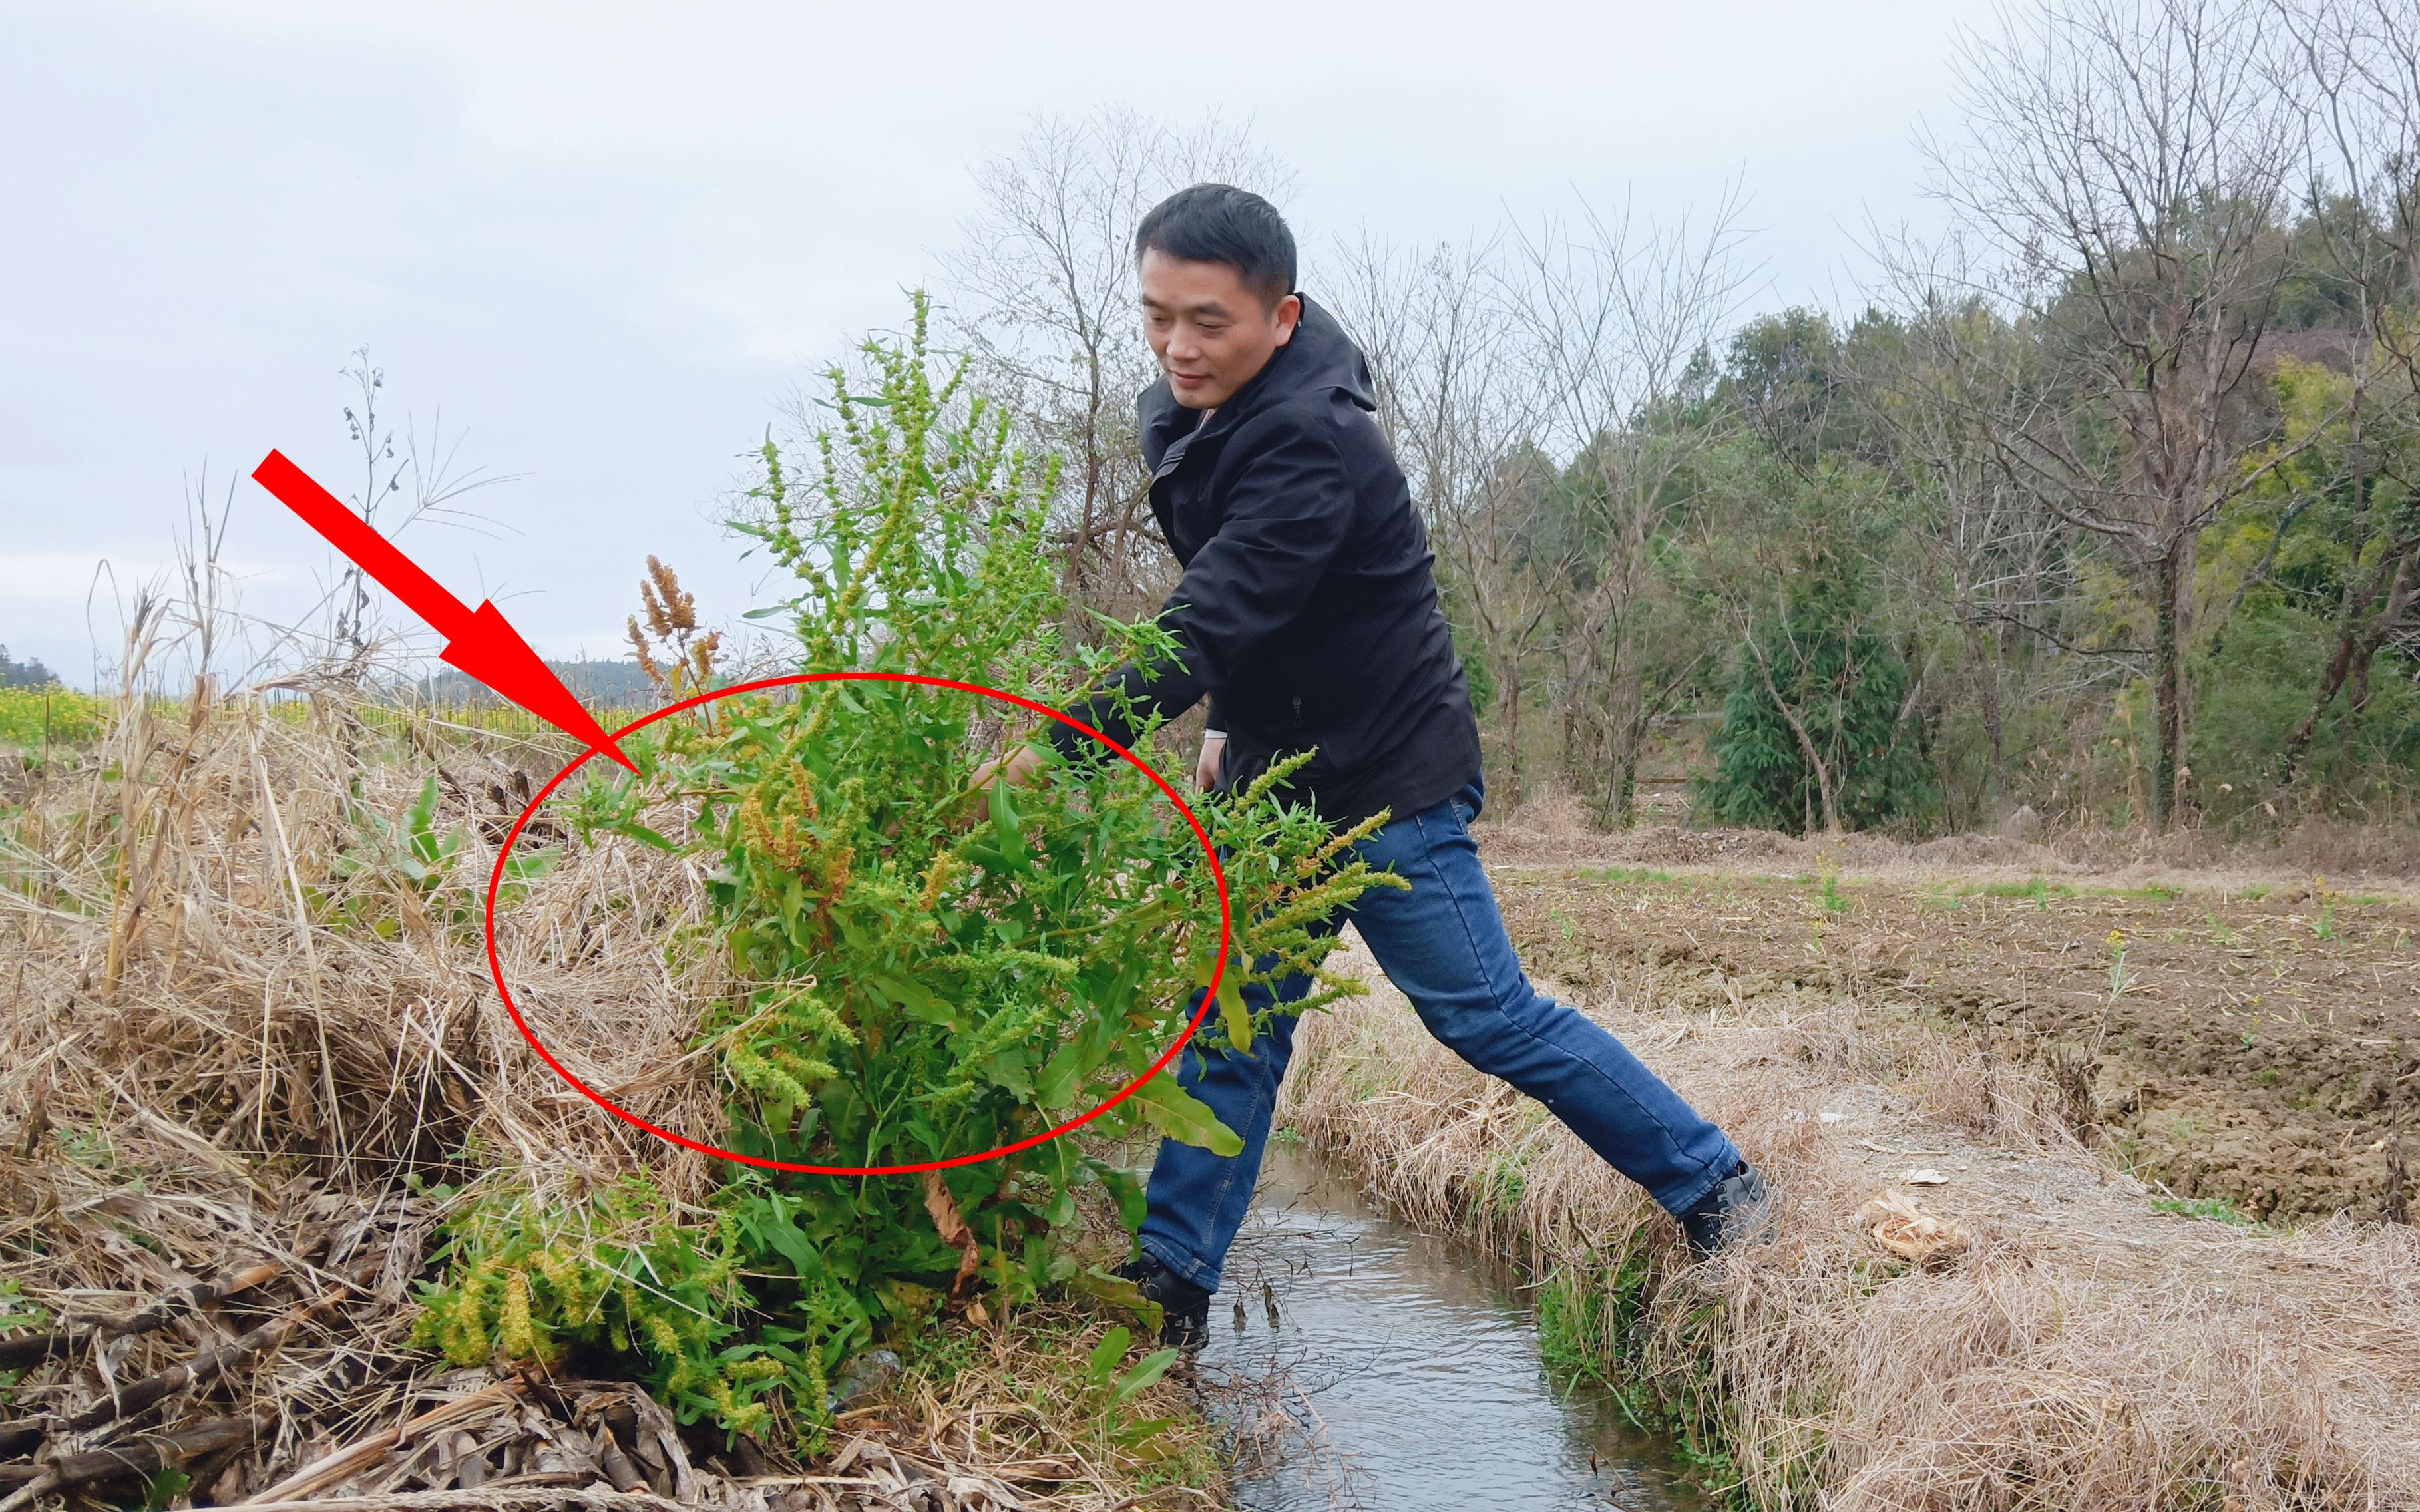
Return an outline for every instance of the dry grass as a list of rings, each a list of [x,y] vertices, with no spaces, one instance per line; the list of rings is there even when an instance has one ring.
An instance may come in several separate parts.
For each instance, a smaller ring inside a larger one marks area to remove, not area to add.
[[[1571,1289],[1592,1347],[1679,1414],[1706,1422],[1730,1450],[1740,1497],[1755,1506],[1900,1509],[2420,1507],[2420,1235],[2408,1227],[2333,1222],[2295,1232],[2257,1231],[2155,1211],[2142,1187],[2100,1165],[2064,1132],[2059,1079],[1857,998],[1730,980],[1700,965],[1636,966],[1575,997],[1727,1128],[1780,1188],[1781,1231],[1772,1243],[1708,1266],[1684,1265],[1675,1227],[1540,1109],[1437,1048],[1388,991],[1304,1026],[1284,1116],[1415,1222],[1468,1234]],[[1893,1258],[1857,1227],[1859,1207],[1918,1165],[1951,1177],[1920,1196],[1973,1237],[1965,1251],[1927,1271]]]
[[[0,781],[0,1339],[58,1330],[70,1335],[12,1385],[0,1358],[0,1433],[107,1405],[118,1391],[302,1304],[319,1303],[268,1347],[141,1413],[42,1436],[42,1463],[0,1464],[0,1506],[29,1496],[28,1476],[67,1454],[233,1411],[240,1440],[186,1462],[206,1502],[247,1493],[467,1387],[407,1341],[411,1295],[446,1213],[491,1182],[574,1200],[630,1172],[692,1211],[721,1178],[715,1165],[612,1119],[553,1075],[527,1048],[489,982],[476,904],[508,817],[563,757],[546,743],[415,720],[365,727],[340,689],[321,690],[307,719],[248,698],[215,699],[205,683],[178,705],[128,698],[101,747],[83,762],[19,765]],[[710,953],[665,948],[701,920],[701,881],[678,857],[621,843],[573,845],[515,902],[499,936],[505,972],[551,1050],[593,1087],[664,1126],[709,1137],[722,1117],[709,1057],[691,1050],[708,967],[666,964]],[[737,1506],[853,1506],[916,1463],[957,1488],[936,1506],[1026,1506],[1198,1505],[1179,1482],[1215,1470],[1191,1426],[1142,1452],[1114,1444],[1067,1398],[1072,1320],[1061,1319],[1043,1348],[986,1336],[952,1380],[910,1377],[916,1396],[865,1434],[854,1479],[752,1481],[736,1463],[694,1473],[681,1500]],[[397,824],[432,775],[440,785],[434,833],[464,838],[434,878],[417,877],[362,811]],[[208,1279],[265,1265],[267,1280],[160,1327],[116,1333],[107,1325]],[[454,1474],[440,1443],[415,1471],[395,1457],[313,1494],[404,1494]],[[491,1472],[548,1473],[525,1412]],[[1164,1385],[1154,1409],[1192,1419]],[[580,1438],[567,1406],[556,1439]]]

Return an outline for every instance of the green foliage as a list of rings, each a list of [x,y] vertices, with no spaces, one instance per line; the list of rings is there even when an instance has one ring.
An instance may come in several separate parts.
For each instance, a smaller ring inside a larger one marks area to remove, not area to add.
[[[1174,1419],[1135,1419],[1122,1412],[1138,1395],[1158,1381],[1176,1362],[1181,1351],[1171,1347],[1156,1350],[1129,1369],[1119,1370],[1134,1340],[1130,1330],[1122,1325],[1109,1328],[1086,1360],[1085,1379],[1092,1410],[1099,1415],[1108,1437],[1124,1447],[1134,1448],[1172,1426]]]
[[[1110,1328],[1092,1351],[1088,1364],[1088,1380],[1095,1394],[1106,1397],[1108,1406],[1121,1406],[1159,1380],[1175,1362],[1181,1352],[1172,1347],[1155,1351],[1130,1369],[1122,1373],[1118,1370],[1132,1344],[1131,1331],[1122,1325]]]
[[[1889,644],[1869,630],[1846,627],[1812,608],[1801,609],[1766,635],[1762,646],[1749,650],[1724,712],[1723,725],[1713,744],[1717,770],[1699,784],[1699,813],[1717,822],[1808,832],[1824,823],[1817,771],[1804,748],[1810,742],[1829,767],[1840,819],[1846,827],[1866,828],[1926,811],[1934,799],[1931,776],[1900,717],[1909,677],[1905,663]]]
[[[2231,1197],[2218,1196],[2195,1198],[2154,1198],[2150,1204],[2154,1211],[2183,1216],[2212,1220],[2237,1227],[2258,1229],[2268,1227],[2260,1220],[2238,1208]]]
[[[30,1331],[46,1325],[51,1319],[47,1309],[24,1300],[22,1295],[22,1283],[14,1278],[0,1279],[0,1336],[22,1330]]]
[[[47,1326],[52,1318],[48,1310],[23,1298],[21,1281],[11,1278],[0,1280],[0,1337],[20,1331],[29,1331]],[[23,1368],[0,1370],[0,1405],[8,1403],[13,1399],[9,1388],[14,1386],[23,1374]]]
[[[1029,787],[972,786],[985,757],[1038,734],[1040,719],[978,695],[898,682],[849,680],[736,698],[622,741],[642,775],[600,775],[578,795],[571,817],[583,840],[613,833],[690,856],[706,877],[721,994],[704,1021],[701,1046],[718,1056],[728,1098],[727,1149],[765,1160],[846,1167],[892,1166],[970,1154],[1022,1140],[1094,1106],[1143,1072],[1181,1030],[1219,957],[1218,888],[1196,838],[1152,784],[1122,761],[1047,762]],[[583,1326],[572,1300],[535,1278],[510,1293],[517,1219],[467,1228],[455,1281],[431,1295],[432,1315],[470,1309],[448,1350],[488,1340],[521,1355],[561,1337],[597,1337],[643,1354],[686,1405],[737,1427],[761,1421],[752,1382],[782,1384],[805,1421],[821,1414],[820,1373],[874,1337],[905,1338],[979,1287],[1011,1306],[1064,1283],[1104,1295],[1114,1278],[1079,1273],[1070,1249],[1086,1187],[1139,1224],[1142,1196],[1132,1178],[1071,1137],[927,1175],[849,1176],[736,1167],[717,1199],[716,1240],[659,1267],[703,1288],[677,1350],[656,1349],[606,1313]],[[787,619],[805,671],[864,671],[976,682],[1064,707],[1121,662],[1169,644],[1156,625],[1104,625],[1095,650],[1071,644],[1047,536],[1047,474],[1012,448],[1007,418],[927,351],[921,303],[911,339],[866,346],[867,382],[831,374],[832,424],[804,464],[768,441],[747,533],[797,578],[796,594],[758,615]],[[1348,854],[1373,822],[1344,835],[1267,795],[1300,761],[1281,762],[1249,791],[1200,810],[1223,859],[1236,929],[1205,1052],[1248,1054],[1260,1029],[1239,988],[1317,967],[1333,944],[1311,929],[1381,878]],[[1233,1153],[1240,1141],[1170,1076],[1155,1077],[1087,1130],[1110,1142],[1148,1130]],[[501,1299],[526,1295],[530,1328],[503,1338]],[[1303,1006],[1319,1007],[1359,987],[1324,977]]]
[[[193,1478],[180,1468],[170,1466],[147,1478],[144,1505],[147,1512],[163,1512],[188,1494],[193,1485]]]
[[[2330,622],[2294,607],[2280,594],[2257,591],[2234,620],[2216,652],[2197,659],[2200,705],[2194,766],[2198,789],[2213,820],[2253,819],[2275,793],[2279,756],[2291,732],[2309,715],[2322,670],[2335,644]],[[2314,779],[2332,797],[2358,804],[2412,792],[2412,774],[2420,768],[2420,689],[2395,654],[2386,651],[2372,680],[2369,701],[2356,716],[2341,695],[2322,715],[2314,730],[2308,763]]]
[[[1490,745],[1491,760],[1561,757],[1567,783],[1590,794],[1603,735],[1634,717],[1668,756],[1695,757],[1683,717],[1794,702],[1798,690],[1758,696],[1737,651],[1800,639],[1791,664],[1860,661],[1866,636],[1904,663],[1904,773],[1841,815],[1846,825],[1992,827],[2022,803],[2044,817],[2133,824],[2155,813],[2155,574],[2126,538],[2077,527],[2068,500],[2007,450],[2022,416],[2060,413],[2075,466],[2122,494],[2142,468],[2125,418],[2075,363],[2066,308],[2041,318],[1962,294],[1840,321],[1803,309],[1750,320],[1710,358],[1712,380],[1673,405],[1640,407],[1554,464],[1512,515],[1517,552],[1492,595],[1541,624],[1534,651],[1511,650],[1520,699],[1481,704],[1484,720],[1517,714]],[[2420,520],[2420,396],[2397,364],[2350,362],[2366,341],[2408,352],[2415,324],[2408,287],[2358,299],[2319,251],[2327,222],[2343,247],[2368,237],[2362,208],[2319,196],[2276,239],[2294,265],[2280,291],[2279,327],[2329,334],[2265,363],[2221,422],[2223,510],[2187,553],[2181,804],[2244,834],[2326,813],[2367,821],[2409,819],[2420,795],[2420,680],[2406,600]],[[1798,828],[1823,822],[1786,730],[1733,718],[1731,765],[1701,775],[1699,818]],[[1647,539],[1617,539],[1596,524],[1606,457],[1652,458],[1663,445],[1692,451]],[[1618,676],[1599,642],[1597,580],[1618,565],[1638,576],[1618,627],[1637,647]],[[1492,585],[1449,584],[1459,629]],[[1518,441],[1503,465],[1531,467]]]
[[[644,1178],[632,1177],[577,1204],[549,1205],[511,1192],[479,1200],[450,1223],[446,1283],[426,1290],[412,1342],[441,1350],[457,1365],[483,1365],[495,1356],[555,1366],[572,1343],[592,1346],[633,1358],[652,1390],[689,1421],[709,1413],[736,1431],[762,1432],[772,1417],[766,1396],[780,1386],[820,1408],[826,1353],[798,1347],[803,1331],[775,1326],[736,1344],[737,1319],[753,1300],[738,1280],[748,1236],[735,1214],[701,1223],[685,1221]]]

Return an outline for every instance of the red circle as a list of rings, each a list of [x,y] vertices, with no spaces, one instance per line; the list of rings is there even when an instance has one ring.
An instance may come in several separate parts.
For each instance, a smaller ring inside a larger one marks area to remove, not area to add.
[[[690,1150],[762,1167],[817,1174],[852,1175],[906,1174],[969,1165],[1032,1148],[1091,1122],[1127,1099],[1175,1057],[1197,1031],[1217,994],[1232,942],[1232,909],[1224,872],[1203,824],[1163,777],[1128,748],[1057,709],[985,686],[929,676],[877,672],[823,672],[763,679],[710,691],[655,711],[612,733],[613,741],[669,716],[706,702],[757,690],[827,681],[880,681],[941,687],[992,698],[1052,718],[1105,745],[1149,777],[1190,825],[1211,867],[1219,898],[1221,934],[1218,962],[1199,1006],[1181,1035],[1147,1070],[1098,1106],[1044,1132],[982,1152],[920,1163],[867,1166],[823,1165],[749,1156],[678,1135],[626,1110],[582,1083],[549,1053],[522,1016],[504,980],[495,938],[495,903],[506,862],[522,830],[557,787],[598,750],[593,748],[572,760],[535,794],[501,842],[486,893],[485,934],[491,977],[514,1024],[536,1054],[574,1089],[624,1121]]]

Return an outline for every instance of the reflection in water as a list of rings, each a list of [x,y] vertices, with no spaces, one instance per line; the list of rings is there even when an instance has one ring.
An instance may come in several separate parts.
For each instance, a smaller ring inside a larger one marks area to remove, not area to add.
[[[1652,1441],[1629,1427],[1605,1394],[1550,1380],[1541,1362],[1533,1320],[1500,1272],[1468,1250],[1376,1214],[1343,1178],[1311,1154],[1272,1144],[1254,1208],[1230,1261],[1200,1369],[1245,1448],[1237,1504],[1253,1512],[1286,1512],[1340,1505],[1413,1512],[1493,1508],[1690,1509],[1700,1505]]]

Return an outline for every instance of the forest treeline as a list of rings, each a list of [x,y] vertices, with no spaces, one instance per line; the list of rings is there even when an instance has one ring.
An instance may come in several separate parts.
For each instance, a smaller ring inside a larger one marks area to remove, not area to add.
[[[22,662],[11,659],[5,644],[0,644],[0,687],[40,688],[55,685],[58,679],[38,656]]]
[[[1736,195],[1676,218],[1584,206],[1448,243],[1307,248],[1304,289],[1342,316],[1373,359],[1387,425],[1425,513],[1488,742],[1491,792],[1572,791],[1610,825],[1633,821],[1647,767],[1688,769],[1698,819],[1814,831],[1874,826],[1925,833],[1993,825],[2024,806],[2055,822],[2276,827],[2313,814],[2399,821],[2420,795],[2420,0],[2064,0],[1964,41],[1955,128],[1924,139],[1938,232],[1871,231],[1869,286],[1852,315],[1800,308],[1751,316],[1754,249]],[[1133,330],[1129,228],[1160,193],[1201,177],[1238,182],[1287,202],[1284,165],[1222,124],[1180,131],[1125,112],[1038,122],[1017,150],[981,170],[983,207],[943,287],[966,341],[1062,464],[1058,503],[1064,578],[1079,604],[1121,614],[1150,611],[1171,576],[1152,529],[1131,401],[1152,374]]]

